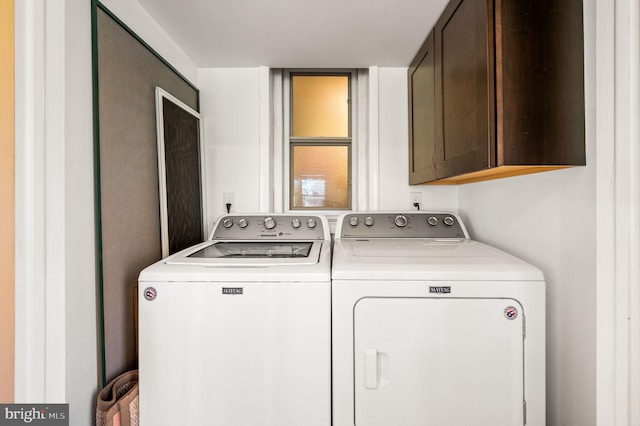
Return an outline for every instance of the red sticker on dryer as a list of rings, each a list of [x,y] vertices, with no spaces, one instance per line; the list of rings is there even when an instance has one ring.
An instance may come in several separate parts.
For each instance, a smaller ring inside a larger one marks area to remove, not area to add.
[[[514,320],[516,319],[518,315],[518,309],[512,306],[507,306],[509,307],[505,308],[504,313],[505,317],[510,320]]]

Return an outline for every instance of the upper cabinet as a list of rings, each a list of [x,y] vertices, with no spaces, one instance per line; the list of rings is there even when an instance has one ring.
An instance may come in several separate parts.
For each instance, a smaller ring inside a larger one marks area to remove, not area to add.
[[[445,10],[408,69],[409,119],[410,184],[428,183],[463,183],[585,164],[584,125],[584,80],[582,0],[523,1],[519,0],[452,0]]]
[[[434,84],[435,72],[434,34],[432,30],[410,67],[408,73],[409,103],[409,127],[410,185],[429,181],[436,179],[434,142],[435,134],[435,88]]]

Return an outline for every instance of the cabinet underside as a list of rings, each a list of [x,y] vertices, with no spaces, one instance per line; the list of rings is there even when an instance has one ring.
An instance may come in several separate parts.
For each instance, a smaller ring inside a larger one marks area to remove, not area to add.
[[[500,166],[479,171],[430,182],[426,182],[426,184],[433,185],[451,185],[471,183],[502,178],[550,171],[568,168],[572,166]]]

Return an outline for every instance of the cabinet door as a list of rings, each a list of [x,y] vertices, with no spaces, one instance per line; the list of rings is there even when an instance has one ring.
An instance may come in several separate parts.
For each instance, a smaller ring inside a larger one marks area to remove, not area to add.
[[[452,0],[436,24],[435,31],[435,57],[436,73],[435,77],[436,103],[435,109],[436,125],[436,178],[444,178],[485,169],[495,165],[495,149],[494,120],[495,114],[493,26],[493,1],[483,0]]]
[[[584,37],[583,32],[583,0],[528,1],[502,1],[496,3],[496,69],[499,84],[496,88],[498,136],[497,165],[585,165]]]
[[[521,425],[525,424],[524,403],[524,347],[522,309],[516,300],[508,299],[367,298],[357,302],[354,312],[354,353],[355,425],[360,426],[434,426],[439,425],[458,426]]]
[[[417,184],[436,180],[435,165],[435,79],[434,60],[435,56],[434,47],[434,33],[432,30],[408,69],[409,121],[409,184]]]

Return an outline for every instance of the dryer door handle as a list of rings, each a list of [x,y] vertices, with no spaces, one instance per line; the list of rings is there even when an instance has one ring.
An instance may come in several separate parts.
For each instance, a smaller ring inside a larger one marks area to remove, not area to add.
[[[365,351],[365,387],[368,389],[378,389],[378,351],[374,348],[367,348]]]

